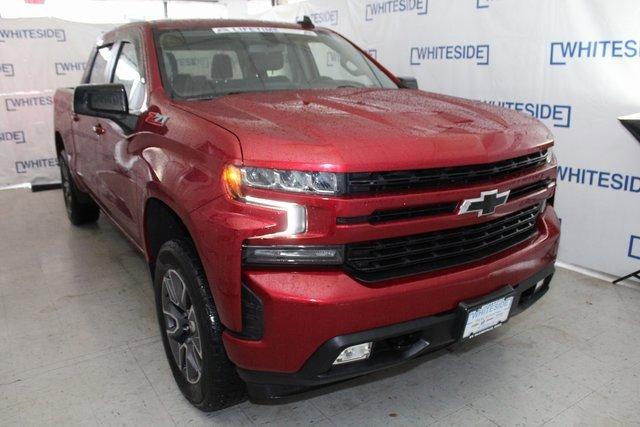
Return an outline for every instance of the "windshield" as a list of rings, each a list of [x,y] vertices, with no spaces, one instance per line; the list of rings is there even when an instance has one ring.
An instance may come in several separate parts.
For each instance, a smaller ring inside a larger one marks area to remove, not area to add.
[[[175,99],[204,99],[233,93],[295,89],[324,89],[350,87],[383,88],[398,88],[392,80],[349,43],[340,37],[327,33],[295,29],[240,27],[223,27],[214,29],[171,30],[158,33],[159,60],[164,86]]]

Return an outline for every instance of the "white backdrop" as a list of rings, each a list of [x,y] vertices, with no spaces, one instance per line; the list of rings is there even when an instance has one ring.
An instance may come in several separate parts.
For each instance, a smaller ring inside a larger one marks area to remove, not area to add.
[[[421,89],[489,102],[522,111],[540,118],[555,134],[560,169],[556,205],[563,227],[560,259],[565,262],[618,276],[640,269],[640,144],[616,121],[619,116],[640,112],[640,0],[311,0],[305,2],[277,7],[258,17],[262,19],[291,21],[307,13],[316,24],[338,31],[362,47],[397,75],[417,77]]]
[[[640,112],[640,2],[635,0],[389,0],[312,0],[273,8],[258,18],[291,22],[306,13],[319,25],[337,30],[367,50],[397,75],[416,76],[422,89],[485,101],[520,110],[540,118],[555,134],[560,173],[556,206],[562,221],[563,231],[560,259],[565,262],[615,275],[623,275],[640,268],[640,145],[615,119],[620,116]],[[57,171],[54,167],[50,100],[54,87],[76,84],[81,74],[72,64],[86,61],[90,47],[103,27],[71,23],[52,19],[0,20],[0,187],[40,179],[57,181]],[[20,38],[5,32],[9,30],[38,29],[64,31],[64,40],[54,32],[29,34]]]
[[[56,88],[76,85],[80,80],[91,49],[99,35],[112,26],[74,23],[51,18],[0,19],[0,188],[17,184],[60,181],[53,140],[53,94]]]

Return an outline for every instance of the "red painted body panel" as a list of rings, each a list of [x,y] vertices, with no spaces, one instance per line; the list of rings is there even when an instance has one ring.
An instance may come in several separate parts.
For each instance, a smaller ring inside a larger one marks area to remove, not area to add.
[[[414,90],[380,89],[346,89],[286,91],[270,93],[239,94],[205,102],[182,102],[182,106],[193,113],[223,126],[236,134],[241,142],[245,163],[255,166],[277,167],[286,169],[344,171],[354,172],[365,171],[414,169],[492,162],[530,153],[549,141],[551,137],[547,129],[536,120],[513,111],[481,103]]]
[[[295,372],[318,346],[333,336],[404,321],[452,309],[463,299],[473,298],[524,279],[555,260],[560,228],[552,206],[548,206],[538,225],[540,233],[535,239],[481,262],[399,280],[363,285],[339,270],[243,270],[241,266],[241,244],[248,242],[263,244],[338,244],[414,234],[488,221],[550,198],[554,187],[511,201],[486,218],[448,214],[378,224],[336,225],[336,217],[367,215],[378,209],[389,209],[460,200],[478,196],[482,190],[513,188],[556,176],[555,161],[535,171],[487,183],[429,191],[401,192],[376,196],[324,197],[251,189],[251,195],[303,204],[308,208],[308,232],[291,238],[262,237],[285,228],[285,213],[232,200],[226,193],[220,179],[225,165],[232,164],[274,168],[344,172],[401,170],[493,162],[531,153],[552,144],[550,132],[538,121],[516,112],[458,98],[413,90],[373,89],[307,90],[231,95],[208,101],[190,102],[172,100],[164,91],[157,63],[153,29],[256,25],[265,26],[263,21],[171,21],[125,25],[103,36],[103,42],[115,42],[134,32],[142,38],[148,95],[147,109],[170,117],[164,127],[149,125],[142,116],[134,133],[125,136],[113,121],[84,116],[73,119],[71,89],[59,90],[55,96],[55,129],[64,143],[74,177],[82,190],[89,191],[107,213],[151,261],[145,237],[145,207],[151,198],[159,199],[176,212],[189,231],[201,257],[222,322],[232,331],[242,330],[241,280],[251,287],[265,303],[265,335],[261,341],[246,341],[226,333],[225,344],[231,359],[243,369]],[[92,135],[86,131],[99,122],[106,130],[103,136]],[[280,27],[299,28],[295,25],[273,24]]]

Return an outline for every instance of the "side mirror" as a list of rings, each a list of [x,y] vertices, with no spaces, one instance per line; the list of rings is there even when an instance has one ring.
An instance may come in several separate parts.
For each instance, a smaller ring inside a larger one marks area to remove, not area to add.
[[[130,132],[135,126],[137,118],[129,114],[128,104],[128,100],[125,88],[122,84],[85,84],[76,87],[74,93],[74,103],[73,107],[76,114],[110,119],[119,124],[125,131]]]
[[[418,83],[416,78],[412,77],[398,77],[398,86],[403,89],[418,89]]]

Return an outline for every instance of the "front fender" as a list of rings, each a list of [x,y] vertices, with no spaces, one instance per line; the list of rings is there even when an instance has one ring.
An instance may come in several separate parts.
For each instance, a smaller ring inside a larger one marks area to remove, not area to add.
[[[231,329],[241,328],[241,319],[227,303],[228,299],[224,295],[229,292],[240,295],[240,281],[236,283],[236,289],[229,289],[226,285],[224,291],[219,286],[218,262],[202,256],[208,243],[221,237],[210,233],[206,234],[200,233],[199,218],[195,213],[200,207],[207,205],[224,196],[226,191],[221,180],[223,169],[229,163],[236,163],[242,160],[239,142],[233,134],[202,119],[177,109],[172,112],[163,112],[171,117],[172,124],[163,135],[151,132],[142,132],[132,137],[127,151],[140,159],[133,171],[140,183],[140,235],[144,236],[143,247],[147,260],[151,260],[149,244],[144,224],[145,212],[148,201],[153,198],[158,199],[169,207],[180,219],[189,233],[203,264],[210,288],[220,314],[222,322]]]

